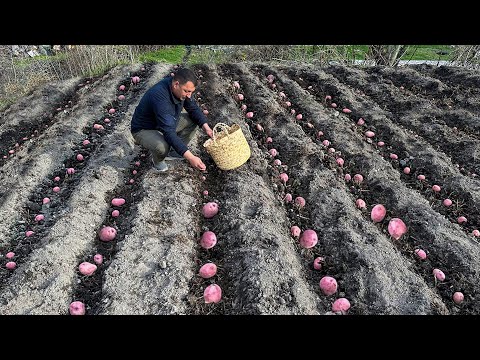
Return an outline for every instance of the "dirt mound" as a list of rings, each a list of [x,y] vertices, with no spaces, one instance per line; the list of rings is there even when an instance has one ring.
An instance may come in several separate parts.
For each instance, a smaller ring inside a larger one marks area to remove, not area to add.
[[[474,230],[480,230],[480,108],[479,73],[459,68],[416,66],[397,68],[377,67],[367,68],[336,66],[322,68],[309,65],[285,66],[261,63],[192,66],[201,81],[194,96],[202,108],[207,109],[210,125],[239,123],[253,151],[249,161],[233,172],[218,169],[202,146],[207,137],[199,131],[192,147],[208,165],[203,174],[180,162],[171,163],[173,169],[162,175],[151,170],[150,154],[134,144],[129,129],[131,116],[144,91],[175,69],[153,64],[118,67],[98,78],[76,79],[47,85],[7,109],[0,119],[0,256],[0,314],[68,314],[71,301],[85,302],[87,314],[333,314],[332,305],[337,298],[346,298],[351,305],[346,314],[479,314],[480,247]],[[291,232],[292,226],[316,231],[319,243],[307,250]],[[206,304],[202,293],[210,283],[222,287],[222,301]],[[396,241],[387,230],[392,218],[401,218],[408,231]],[[318,284],[325,275],[335,278],[339,287],[333,295],[325,295]],[[209,230],[217,234],[217,245],[207,251],[198,244],[202,234]],[[104,258],[91,276],[81,275],[79,265],[84,262],[94,263],[96,253]],[[202,205],[212,200],[219,204],[219,213],[209,220],[201,216]],[[210,261],[217,265],[217,275],[205,280],[198,275],[200,267]],[[380,222],[372,222],[369,211],[377,204],[384,204],[387,216]],[[104,225],[118,230],[114,241],[101,242],[98,233]],[[465,300],[457,305],[452,299],[454,292],[462,292]],[[110,201],[117,196],[127,200],[122,206],[113,206]],[[443,282],[432,274],[438,268],[446,275]],[[356,207],[356,199],[365,200],[365,208]],[[417,249],[425,251],[427,258],[419,259]],[[321,270],[312,265],[320,256]],[[280,180],[280,173],[288,173],[288,181]],[[355,174],[363,175],[363,181],[353,181]],[[132,76],[140,76],[140,83],[132,83]],[[306,201],[304,206],[295,201],[300,196]]]

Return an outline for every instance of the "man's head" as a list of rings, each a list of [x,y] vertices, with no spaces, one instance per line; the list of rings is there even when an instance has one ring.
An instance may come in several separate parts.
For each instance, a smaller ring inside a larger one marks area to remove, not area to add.
[[[184,68],[180,68],[175,74],[172,81],[172,91],[175,96],[176,97],[181,100],[185,100],[186,97],[190,98],[195,88],[197,81],[195,74],[190,69]]]

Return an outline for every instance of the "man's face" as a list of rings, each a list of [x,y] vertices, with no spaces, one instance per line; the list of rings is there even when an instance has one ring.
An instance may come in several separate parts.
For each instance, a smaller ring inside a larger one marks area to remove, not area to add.
[[[182,101],[186,99],[187,97],[190,98],[195,90],[195,86],[194,86],[193,82],[189,81],[182,85],[177,81],[173,81],[172,91],[175,96]]]

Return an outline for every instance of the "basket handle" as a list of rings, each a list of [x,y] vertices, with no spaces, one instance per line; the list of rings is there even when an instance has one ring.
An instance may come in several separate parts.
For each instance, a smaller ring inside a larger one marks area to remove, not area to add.
[[[213,141],[216,145],[216,138],[217,132],[224,131],[225,129],[227,133],[227,137],[229,136],[229,132],[230,126],[224,123],[218,122],[214,127],[212,131],[213,133]],[[222,129],[220,130],[218,130],[217,127],[220,128]]]

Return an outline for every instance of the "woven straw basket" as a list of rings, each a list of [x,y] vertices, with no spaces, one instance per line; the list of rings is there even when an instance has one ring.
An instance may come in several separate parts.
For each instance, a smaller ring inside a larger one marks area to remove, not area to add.
[[[241,129],[238,124],[233,124],[231,127],[224,123],[217,123],[213,129],[213,138],[206,141],[203,146],[204,146],[218,167],[223,170],[230,170],[238,167],[246,162],[249,158],[251,154],[251,150]]]

